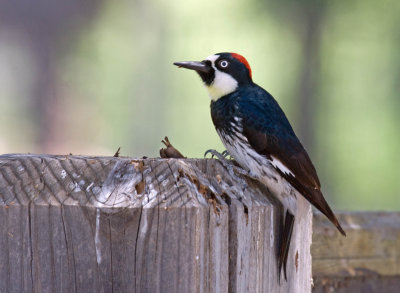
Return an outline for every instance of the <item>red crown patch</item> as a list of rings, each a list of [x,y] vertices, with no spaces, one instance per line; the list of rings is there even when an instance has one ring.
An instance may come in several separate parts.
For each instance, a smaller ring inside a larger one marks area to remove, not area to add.
[[[248,62],[242,55],[235,53],[231,53],[231,56],[236,59],[243,64],[244,64],[247,69],[248,69],[251,80],[252,78],[252,71]]]

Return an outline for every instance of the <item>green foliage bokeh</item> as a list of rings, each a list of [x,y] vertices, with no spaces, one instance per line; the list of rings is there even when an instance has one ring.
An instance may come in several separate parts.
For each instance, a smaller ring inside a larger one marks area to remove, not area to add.
[[[29,105],[30,85],[35,74],[28,50],[19,42],[10,41],[0,46],[0,84],[3,89],[1,100],[0,151],[5,152],[45,152],[95,155],[112,155],[118,146],[122,146],[122,155],[157,157],[161,139],[167,134],[175,146],[188,157],[202,157],[206,149],[224,150],[210,119],[208,97],[198,77],[192,72],[180,70],[172,65],[173,61],[201,60],[208,55],[223,51],[233,51],[244,55],[252,66],[254,81],[272,93],[285,111],[296,131],[304,117],[297,103],[304,49],[303,25],[309,13],[320,13],[318,48],[318,82],[313,89],[317,98],[313,100],[313,143],[308,148],[318,171],[327,198],[336,208],[350,210],[379,209],[398,210],[400,206],[399,154],[400,144],[399,124],[400,56],[400,1],[304,1],[228,1],[126,1],[104,2],[94,20],[65,35],[61,34],[52,46],[52,53],[58,109],[58,128],[53,147],[45,150],[35,143],[35,137],[40,130],[33,124]]]

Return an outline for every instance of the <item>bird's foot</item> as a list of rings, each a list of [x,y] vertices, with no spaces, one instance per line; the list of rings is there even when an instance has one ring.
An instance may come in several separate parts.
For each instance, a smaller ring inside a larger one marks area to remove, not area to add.
[[[204,157],[205,157],[209,154],[211,154],[211,158],[217,157],[218,159],[223,160],[230,160],[226,158],[229,156],[232,158],[227,150],[225,150],[221,153],[218,152],[218,151],[211,149],[210,149],[205,152]]]
[[[211,158],[213,158],[215,157],[219,159],[224,166],[225,167],[228,169],[232,169],[235,167],[240,168],[235,165],[234,165],[232,160],[227,159],[227,157],[229,154],[226,150],[221,153],[218,152],[218,151],[211,149],[210,149],[205,152],[204,157],[205,157],[209,154],[211,154]]]
[[[229,155],[231,161],[233,158],[229,153],[227,150],[225,150],[220,154],[226,159],[227,159]]]
[[[247,186],[246,180],[245,180],[241,177],[240,177],[235,174],[245,175],[243,176],[249,177],[253,179],[256,179],[252,172],[246,170],[238,166],[233,163],[234,161],[226,158],[226,157],[231,155],[225,150],[224,152],[220,153],[215,150],[210,149],[205,152],[204,156],[208,155],[206,154],[211,154],[213,159],[214,155],[222,164],[227,170],[230,176],[234,178],[235,180],[239,181],[244,190],[245,189],[246,189],[248,185]]]

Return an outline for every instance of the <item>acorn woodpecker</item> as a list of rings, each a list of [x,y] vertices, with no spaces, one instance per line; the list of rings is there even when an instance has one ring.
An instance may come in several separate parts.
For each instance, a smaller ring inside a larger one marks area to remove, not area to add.
[[[174,62],[176,66],[194,70],[199,74],[206,88],[211,99],[211,116],[216,129],[229,154],[246,171],[269,188],[273,194],[284,206],[286,213],[278,259],[279,276],[283,265],[286,279],[286,265],[291,235],[296,213],[297,203],[297,194],[299,193],[324,214],[345,237],[345,233],[325,199],[320,189],[320,183],[315,169],[307,153],[294,132],[285,114],[271,94],[253,82],[251,69],[246,59],[241,55],[234,53],[217,53],[200,62]]]

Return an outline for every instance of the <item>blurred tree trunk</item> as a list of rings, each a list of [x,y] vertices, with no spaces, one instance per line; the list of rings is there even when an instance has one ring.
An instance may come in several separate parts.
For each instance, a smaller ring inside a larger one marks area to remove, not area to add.
[[[302,3],[308,6],[300,15],[299,19],[303,28],[302,39],[302,59],[300,63],[300,71],[298,90],[297,109],[299,109],[298,121],[299,127],[299,135],[303,143],[308,150],[312,153],[315,146],[315,136],[317,120],[319,87],[320,61],[321,26],[324,16],[324,2],[322,1],[315,5],[314,1],[307,1]]]
[[[36,129],[38,130],[35,144],[41,152],[49,152],[57,131],[58,118],[61,113],[59,113],[60,109],[58,109],[57,104],[55,77],[55,68],[54,61],[52,57],[51,46],[52,37],[38,32],[37,34],[32,34],[31,43],[32,43],[31,50],[36,62],[37,70],[36,81],[31,96],[31,101],[35,121]]]
[[[95,16],[102,1],[89,0],[84,2],[77,0],[64,1],[62,0],[38,0],[33,2],[28,0],[16,0],[14,1],[4,1],[0,2],[0,25],[1,29],[16,29],[21,31],[23,36],[28,36],[28,42],[30,42],[30,50],[32,55],[35,59],[34,70],[36,74],[33,81],[34,84],[28,101],[31,105],[33,119],[32,123],[36,132],[36,139],[37,151],[42,152],[50,152],[57,132],[62,133],[63,129],[59,129],[57,121],[63,111],[57,107],[57,82],[56,69],[58,65],[56,56],[58,52],[69,49],[59,46],[57,42],[61,35],[64,39],[66,33],[71,37],[76,36]]]
[[[312,154],[315,143],[315,139],[314,134],[317,121],[318,102],[319,82],[318,82],[320,63],[320,56],[321,30],[325,15],[325,0],[307,0],[303,1],[289,0],[278,1],[270,0],[263,3],[268,15],[275,16],[280,25],[287,25],[299,38],[301,60],[300,61],[299,75],[296,79],[299,83],[295,86],[294,95],[294,106],[296,119],[296,129],[300,139],[308,151]]]
[[[166,121],[165,117],[168,112],[168,107],[167,103],[168,99],[166,86],[168,78],[168,69],[171,65],[165,63],[167,51],[166,50],[168,40],[166,30],[168,24],[168,20],[165,11],[159,7],[153,7],[156,3],[150,3],[144,0],[140,0],[131,3],[137,42],[135,54],[139,55],[145,62],[141,62],[135,69],[135,74],[132,78],[132,82],[134,91],[131,96],[131,102],[130,107],[132,110],[130,137],[136,155],[142,154],[155,155],[148,151],[152,146],[160,144],[160,139],[166,135],[167,126],[160,121]],[[143,26],[146,26],[146,33],[143,33]],[[146,121],[146,127],[142,127],[143,121]],[[140,145],[136,141],[141,141]]]

